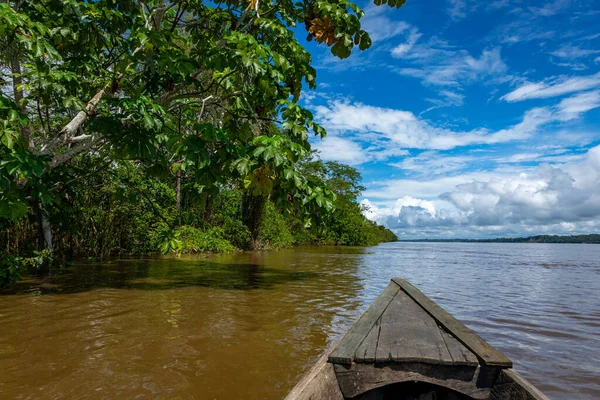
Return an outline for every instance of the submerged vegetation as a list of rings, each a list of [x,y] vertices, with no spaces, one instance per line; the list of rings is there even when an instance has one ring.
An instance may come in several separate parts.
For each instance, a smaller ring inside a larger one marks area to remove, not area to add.
[[[51,261],[80,256],[102,257],[153,252],[230,251],[235,248],[277,248],[297,243],[371,244],[394,239],[394,234],[365,220],[356,199],[361,190],[359,174],[349,166],[312,160],[309,136],[323,137],[326,133],[309,112],[298,104],[303,87],[316,88],[316,78],[310,54],[298,40],[299,26],[306,28],[307,40],[329,47],[334,56],[345,59],[357,48],[364,51],[372,45],[368,33],[360,28],[363,11],[352,2],[332,0],[281,1],[233,0],[211,2],[166,0],[70,0],[56,1],[20,0],[0,2],[0,197],[0,284],[11,283],[25,267],[45,269]],[[405,0],[375,1],[376,5],[400,7]]]

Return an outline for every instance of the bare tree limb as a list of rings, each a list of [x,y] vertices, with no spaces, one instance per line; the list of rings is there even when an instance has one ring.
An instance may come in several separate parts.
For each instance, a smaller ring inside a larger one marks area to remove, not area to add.
[[[97,105],[108,90],[110,86],[106,85],[104,88],[97,92],[95,96],[88,102],[85,109],[80,111],[68,124],[63,127],[59,134],[37,152],[38,155],[52,155],[57,149],[71,140],[75,134],[83,125],[88,119],[90,115],[94,114],[96,109]]]
[[[81,153],[90,149],[103,137],[100,133],[95,133],[88,136],[90,136],[85,140],[77,144],[68,150],[62,153],[55,155],[50,162],[49,166],[51,169],[61,165],[69,161],[74,157]]]

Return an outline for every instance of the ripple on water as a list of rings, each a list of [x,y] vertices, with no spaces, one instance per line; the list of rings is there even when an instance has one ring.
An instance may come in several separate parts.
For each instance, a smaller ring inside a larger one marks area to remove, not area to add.
[[[392,277],[404,277],[515,361],[515,368],[554,399],[600,399],[600,278],[600,246],[503,244],[435,243],[392,243],[370,248],[300,248],[287,251],[237,254],[206,259],[193,258],[119,261],[106,264],[87,264],[58,272],[45,280],[27,279],[14,291],[0,297],[0,390],[3,398],[218,398],[281,399],[322,352],[337,339],[383,290]]]

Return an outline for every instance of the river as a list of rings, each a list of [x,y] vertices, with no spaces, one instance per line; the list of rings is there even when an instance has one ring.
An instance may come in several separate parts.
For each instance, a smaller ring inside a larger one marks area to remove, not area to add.
[[[84,263],[60,270],[45,278],[27,277],[11,291],[0,295],[0,399],[281,399],[328,346],[358,317],[394,276],[406,278],[514,361],[516,369],[553,399],[600,399],[600,245],[538,244],[392,243],[368,248],[300,248],[282,251],[243,253],[206,258],[189,257],[142,260],[119,260],[107,263]]]

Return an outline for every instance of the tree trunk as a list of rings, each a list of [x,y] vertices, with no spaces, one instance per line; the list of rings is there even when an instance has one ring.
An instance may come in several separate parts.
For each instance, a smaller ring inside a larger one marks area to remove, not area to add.
[[[37,210],[36,214],[38,225],[38,242],[37,247],[38,251],[48,250],[51,254],[53,250],[52,236],[51,225],[49,219],[48,214],[41,204],[37,204]],[[44,263],[37,272],[40,274],[50,274],[50,264]]]
[[[178,219],[178,225],[181,225],[181,212],[180,214],[181,208],[181,170],[178,170],[176,174],[176,208]]]
[[[49,220],[47,211],[43,207],[42,205],[39,205],[37,210],[38,224],[38,247],[37,245],[39,251],[47,249],[51,251],[53,250],[52,237],[51,225]]]
[[[24,114],[26,112],[25,107],[20,103],[24,96],[23,91],[20,87],[22,83],[20,60],[19,59],[16,47],[17,43],[13,40],[9,40],[8,47],[8,54],[13,84],[13,91],[14,101]],[[33,141],[31,135],[31,127],[28,125],[21,128],[21,133],[27,142],[29,150],[33,148]]]
[[[258,240],[259,230],[266,204],[267,197],[263,196],[255,196],[250,193],[244,193],[242,199],[242,220],[245,226],[249,229],[251,237],[251,245],[254,250],[260,248],[260,244]]]
[[[178,170],[176,174],[176,208],[177,212],[179,212],[181,208],[181,170]]]

